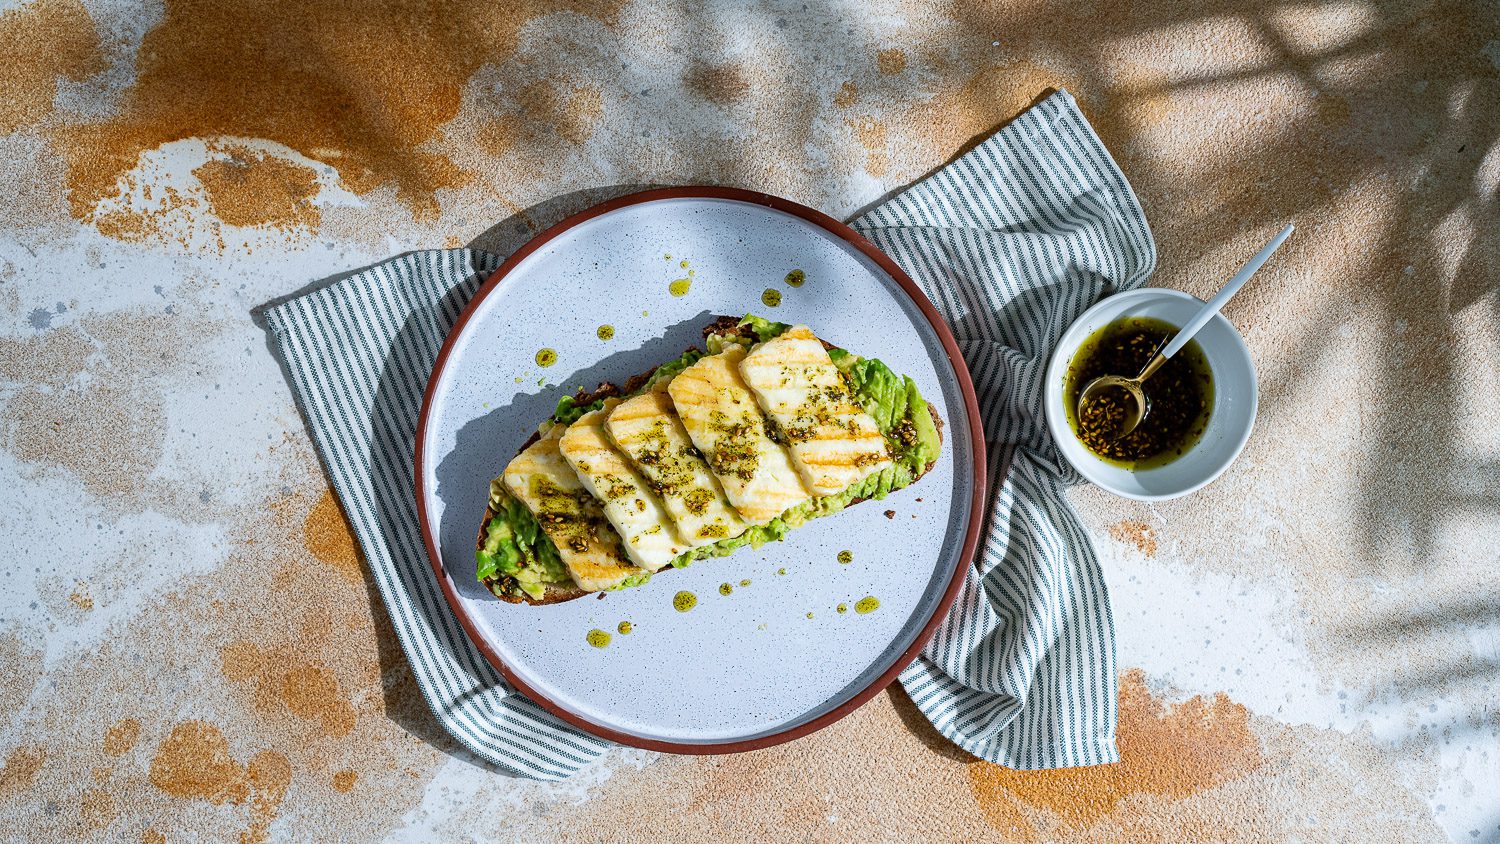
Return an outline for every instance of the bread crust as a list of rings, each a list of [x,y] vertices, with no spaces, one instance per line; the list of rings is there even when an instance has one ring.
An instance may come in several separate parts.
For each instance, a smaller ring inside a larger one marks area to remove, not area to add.
[[[508,594],[496,589],[500,578],[487,578],[483,582],[498,599],[513,604],[548,605],[596,594],[603,598],[604,592],[591,593],[573,585],[547,584],[545,594],[540,598]],[[607,382],[601,383],[592,391],[575,395],[575,403],[581,407],[603,399],[629,394],[640,388],[656,372],[657,366],[628,379],[623,387]],[[703,336],[737,334],[758,340],[749,327],[740,325],[740,317],[722,316],[703,328]],[[477,537],[476,550],[483,548],[490,521],[496,512],[487,504]],[[927,407],[936,428],[940,446],[944,440],[944,422],[930,401]],[[516,449],[518,454],[540,439],[542,432],[536,431]],[[935,466],[935,460],[926,465],[912,480],[913,485]],[[867,498],[854,498],[847,506],[853,506],[867,500]],[[669,566],[653,574],[655,577],[673,569]],[[830,350],[838,348],[823,340],[823,345]]]

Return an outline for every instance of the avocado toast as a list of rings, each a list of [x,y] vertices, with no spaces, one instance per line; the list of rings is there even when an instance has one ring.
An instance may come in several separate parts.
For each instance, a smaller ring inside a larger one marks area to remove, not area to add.
[[[877,359],[859,357],[818,338],[809,328],[749,317],[721,317],[704,329],[706,352],[695,348],[620,387],[605,383],[590,393],[566,397],[492,483],[477,548],[477,576],[495,596],[512,603],[547,604],[643,584],[657,572],[782,538],[792,527],[914,483],[933,467],[941,447],[942,420],[909,378],[897,375]]]

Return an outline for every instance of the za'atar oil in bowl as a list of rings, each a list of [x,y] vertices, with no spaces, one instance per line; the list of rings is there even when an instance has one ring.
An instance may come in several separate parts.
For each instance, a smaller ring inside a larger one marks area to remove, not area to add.
[[[1230,466],[1248,440],[1257,412],[1257,382],[1251,354],[1240,334],[1222,314],[1214,316],[1195,336],[1192,342],[1143,384],[1154,404],[1141,423],[1149,426],[1142,438],[1092,451],[1080,434],[1076,409],[1079,390],[1097,373],[1136,377],[1164,332],[1172,332],[1192,319],[1204,303],[1190,294],[1163,288],[1143,288],[1109,295],[1081,314],[1063,333],[1052,350],[1043,382],[1043,408],[1054,451],[1085,479],[1116,495],[1141,500],[1163,500],[1185,495],[1211,482]],[[1146,349],[1114,349],[1097,341],[1114,337],[1121,327],[1147,335],[1138,343]],[[1207,374],[1195,382],[1183,378],[1179,388],[1188,391],[1164,405],[1161,390],[1177,380],[1172,373]],[[1197,387],[1196,408],[1189,391]]]
[[[1106,388],[1080,405],[1079,396],[1090,381],[1104,375],[1134,376],[1141,372],[1156,351],[1180,329],[1162,318],[1125,315],[1094,331],[1079,347],[1068,366],[1063,394],[1069,425],[1075,435],[1096,457],[1127,469],[1136,470],[1166,465],[1197,444],[1208,424],[1213,404],[1213,378],[1206,356],[1196,341],[1190,341],[1142,384],[1147,411],[1133,431],[1121,437],[1118,430],[1134,401],[1122,387]]]

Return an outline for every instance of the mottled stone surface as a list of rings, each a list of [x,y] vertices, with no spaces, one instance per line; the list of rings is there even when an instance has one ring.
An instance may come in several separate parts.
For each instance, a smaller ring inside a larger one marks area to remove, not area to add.
[[[1101,841],[1136,840],[1500,840],[1500,292],[1500,17],[1485,3],[827,3],[418,3],[5,0],[0,14],[0,520],[10,548],[0,579],[0,830],[14,840]],[[437,727],[414,685],[251,309],[314,281],[412,248],[473,244],[505,251],[567,212],[637,185],[722,182],[779,193],[846,217],[948,160],[1054,86],[1072,90],[1137,189],[1160,243],[1157,283],[1205,295],[1288,219],[1299,233],[1225,313],[1244,331],[1262,376],[1261,419],[1244,455],[1225,477],[1189,499],[1150,507],[1081,487],[1072,495],[1104,554],[1121,646],[1121,765],[1025,775],[975,761],[940,740],[896,690],[821,733],[779,748],[726,758],[675,758],[622,750],[559,786],[511,780],[472,763]]]

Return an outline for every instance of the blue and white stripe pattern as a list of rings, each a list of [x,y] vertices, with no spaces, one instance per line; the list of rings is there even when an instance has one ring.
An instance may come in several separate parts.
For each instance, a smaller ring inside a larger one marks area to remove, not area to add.
[[[1050,442],[1043,411],[1043,381],[1050,351],[1072,320],[1106,294],[1143,285],[1155,267],[1155,245],[1138,202],[1122,174],[1067,92],[1054,94],[947,167],[859,218],[852,225],[894,259],[919,284],[951,327],[976,383],[993,479],[1009,463],[1006,480],[990,491],[987,533],[952,611],[922,655],[900,677],[922,713],[949,739],[981,758],[1019,769],[1071,767],[1118,761],[1115,739],[1117,690],[1113,626],[1107,589],[1090,539],[1062,491],[1080,479]]]
[[[1132,191],[1065,91],[1044,101],[952,165],[861,218],[854,225],[909,271],[949,321],[973,373],[990,445],[991,477],[1009,460],[1009,477],[990,495],[988,533],[951,614],[926,652],[901,677],[912,697],[942,733],[980,757],[1019,768],[1063,767],[1115,761],[1115,663],[1108,595],[1089,539],[1061,492],[1076,479],[1047,440],[1041,406],[1041,380],[1048,350],[1072,319],[1102,294],[1143,284],[1154,264],[1154,244]],[[348,516],[423,696],[445,728],[474,754],[518,776],[564,778],[599,756],[609,744],[573,728],[516,693],[474,648],[449,609],[427,561],[411,492],[415,429],[427,377],[448,329],[499,258],[467,249],[410,253],[265,311],[319,454]]]
[[[543,779],[562,779],[597,758],[610,743],[576,730],[515,691],[472,645],[447,603],[425,554],[412,492],[415,432],[426,383],[443,341],[462,308],[500,261],[494,256],[465,249],[409,253],[267,310],[265,317],[277,343],[315,443],[391,617],[395,631],[426,701],[445,728],[474,754],[514,774]]]

